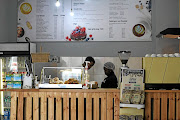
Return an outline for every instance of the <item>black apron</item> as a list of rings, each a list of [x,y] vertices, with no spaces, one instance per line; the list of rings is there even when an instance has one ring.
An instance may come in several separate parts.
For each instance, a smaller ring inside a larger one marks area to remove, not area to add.
[[[117,78],[114,73],[115,72],[111,72],[110,76],[109,74],[108,77],[105,78],[103,82],[102,80],[101,87],[102,88],[117,88],[117,82],[118,84],[117,79]]]

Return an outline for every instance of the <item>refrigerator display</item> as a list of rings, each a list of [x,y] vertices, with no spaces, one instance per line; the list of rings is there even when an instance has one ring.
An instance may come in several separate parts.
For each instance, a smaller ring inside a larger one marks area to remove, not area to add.
[[[22,79],[25,74],[26,74],[25,61],[25,60],[29,59],[28,56],[13,56],[11,57],[0,57],[0,85],[1,85],[0,89],[21,89],[22,87],[23,81]],[[1,120],[9,120],[10,114],[10,103],[11,97],[9,92],[1,92],[0,99],[1,99],[0,103],[1,109]]]
[[[23,84],[22,80],[24,75],[26,75],[26,71],[25,62],[26,60],[30,60],[30,55],[33,51],[34,54],[36,51],[36,44],[32,43],[1,43],[0,46],[0,89],[21,89]],[[0,91],[0,119],[3,120],[10,120],[10,113],[11,101],[11,97],[10,92],[4,91]]]
[[[16,87],[22,84],[22,80],[23,76],[24,75],[26,74],[25,61],[26,59],[27,61],[28,57],[20,57],[15,56],[11,57],[0,57],[2,66],[1,75],[2,75],[1,84],[3,84],[3,88],[0,89],[4,89],[7,88],[5,89],[18,88],[22,88],[20,87]]]

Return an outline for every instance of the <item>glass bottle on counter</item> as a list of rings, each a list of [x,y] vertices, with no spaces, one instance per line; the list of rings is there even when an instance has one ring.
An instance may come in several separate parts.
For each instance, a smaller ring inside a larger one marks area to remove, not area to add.
[[[36,75],[35,74],[34,81],[34,88],[37,89],[39,88],[38,76]]]
[[[86,63],[84,77],[84,79],[82,83],[83,85],[83,89],[88,89],[87,85],[88,86],[89,77],[88,70],[88,65],[89,61],[85,61]]]

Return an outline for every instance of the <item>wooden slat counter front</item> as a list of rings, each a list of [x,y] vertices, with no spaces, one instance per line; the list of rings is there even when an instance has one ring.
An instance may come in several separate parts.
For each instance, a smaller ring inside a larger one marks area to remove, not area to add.
[[[180,120],[180,90],[145,90],[146,94],[145,107],[145,120]]]
[[[119,112],[120,106],[119,108],[120,99],[119,101],[120,95],[120,90],[118,89],[90,89],[86,90],[80,89],[19,89],[15,90],[11,89],[8,89],[4,90],[0,90],[1,91],[10,91],[11,93],[11,117],[10,115],[11,120],[25,120],[23,119],[30,120],[55,120],[53,119],[60,120],[84,120],[85,117],[86,119],[87,120],[100,120],[98,119],[105,120],[119,120]]]

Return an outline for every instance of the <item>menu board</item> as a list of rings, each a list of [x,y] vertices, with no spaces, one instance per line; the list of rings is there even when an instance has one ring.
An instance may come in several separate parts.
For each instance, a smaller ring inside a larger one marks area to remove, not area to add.
[[[122,69],[121,78],[121,89],[134,90],[144,90],[144,69]]]
[[[60,0],[60,6],[56,8],[55,4],[57,0],[18,0],[18,12],[17,35],[17,41],[20,42],[30,41],[34,42],[43,41],[151,41],[152,37],[151,11],[151,0]],[[74,16],[69,15],[73,11]]]
[[[120,90],[121,88],[120,92],[120,96],[124,96],[122,94],[124,90],[135,90],[137,91],[144,90],[144,69],[121,69],[121,79]],[[122,98],[123,97],[119,98],[122,99]]]

